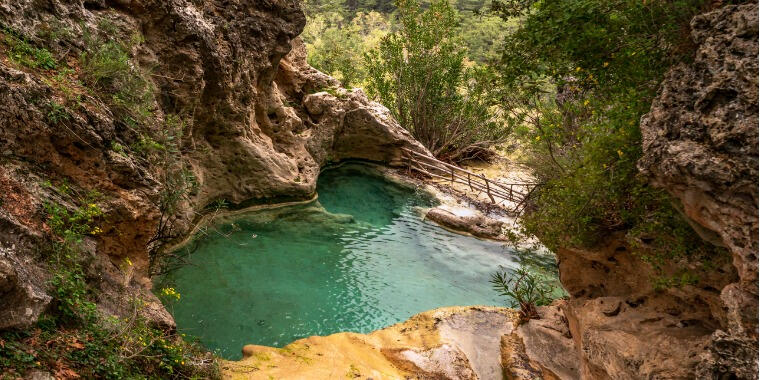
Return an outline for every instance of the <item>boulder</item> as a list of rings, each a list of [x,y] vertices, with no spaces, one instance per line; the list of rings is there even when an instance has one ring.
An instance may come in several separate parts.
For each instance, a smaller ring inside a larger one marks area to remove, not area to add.
[[[443,205],[431,209],[427,212],[425,218],[455,231],[468,233],[477,237],[501,240],[506,240],[503,229],[505,224],[501,221],[487,217],[476,209]]]

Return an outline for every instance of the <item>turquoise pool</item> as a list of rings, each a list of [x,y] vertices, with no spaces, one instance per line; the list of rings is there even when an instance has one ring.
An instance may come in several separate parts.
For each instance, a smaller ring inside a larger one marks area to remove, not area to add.
[[[323,172],[318,181],[318,200],[308,204],[253,212],[217,223],[183,250],[189,263],[163,277],[157,287],[174,286],[181,295],[181,299],[168,305],[181,332],[198,338],[202,344],[228,359],[239,359],[243,344],[257,344],[281,347],[297,339],[313,335],[325,335],[341,331],[368,332],[402,321],[419,312],[444,306],[485,304],[504,305],[505,301],[490,288],[489,279],[494,270],[516,268],[518,258],[505,245],[452,233],[422,219],[419,208],[431,206],[431,200],[413,190],[390,182],[365,165],[347,164]]]

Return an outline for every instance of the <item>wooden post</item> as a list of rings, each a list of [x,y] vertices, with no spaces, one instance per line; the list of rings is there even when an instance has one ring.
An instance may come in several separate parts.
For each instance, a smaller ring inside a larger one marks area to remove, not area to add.
[[[483,175],[481,175],[481,177],[484,181],[486,185],[486,188],[487,194],[490,199],[492,203],[496,203],[494,198],[493,197],[490,192],[490,188],[488,179]]]
[[[451,170],[451,186],[453,186],[454,180],[455,179],[454,174],[454,170],[453,168],[449,169]]]
[[[471,179],[469,171],[467,173],[467,179],[469,188],[470,186],[471,191],[475,191],[474,190],[471,183]]]

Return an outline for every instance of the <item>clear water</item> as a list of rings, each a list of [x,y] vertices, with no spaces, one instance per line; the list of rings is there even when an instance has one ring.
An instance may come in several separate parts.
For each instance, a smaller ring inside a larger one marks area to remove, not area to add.
[[[186,249],[189,263],[165,276],[158,286],[174,286],[181,295],[180,301],[168,305],[181,332],[198,338],[202,344],[229,359],[239,359],[241,347],[247,343],[281,347],[299,338],[345,331],[366,333],[404,320],[417,313],[439,307],[459,305],[504,305],[505,301],[492,290],[489,281],[490,275],[501,268],[514,268],[518,259],[510,250],[500,244],[455,234],[422,220],[417,207],[430,205],[430,201],[411,190],[389,182],[362,165],[350,164],[321,173],[318,183],[318,201],[309,204],[254,212],[218,223]]]

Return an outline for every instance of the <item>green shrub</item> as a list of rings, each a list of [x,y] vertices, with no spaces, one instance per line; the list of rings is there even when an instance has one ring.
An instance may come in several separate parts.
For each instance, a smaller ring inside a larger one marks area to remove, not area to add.
[[[497,272],[493,274],[490,281],[495,291],[502,295],[507,297],[511,308],[519,307],[521,318],[524,320],[540,318],[535,307],[549,305],[556,297],[557,289],[551,279],[534,269],[530,269],[526,266],[521,266],[511,275],[506,272]]]
[[[96,323],[62,327],[56,318],[43,318],[30,330],[7,330],[0,333],[0,378],[18,378],[30,369],[41,369],[65,378],[131,379],[216,379],[221,377],[217,362],[197,344],[185,342],[181,337],[153,327],[142,317],[118,318],[103,318]]]
[[[437,157],[453,161],[463,160],[481,154],[491,146],[505,140],[508,129],[498,116],[488,92],[489,71],[482,69],[470,69],[465,66],[465,50],[457,39],[458,31],[457,14],[445,0],[433,1],[427,9],[423,11],[418,0],[401,0],[397,3],[400,21],[400,29],[382,38],[379,47],[368,52],[365,57],[369,77],[367,91],[391,110],[394,117]]]
[[[110,146],[113,151],[119,154],[123,154],[124,152],[124,148],[119,142],[115,141],[111,141],[111,142]]]
[[[50,110],[48,111],[47,118],[49,122],[53,124],[57,124],[63,121],[71,119],[71,115],[68,112],[66,108],[62,105],[52,100],[49,104]]]
[[[83,270],[78,264],[69,266],[71,268],[62,268],[55,271],[52,278],[51,283],[53,290],[52,294],[55,300],[55,312],[59,317],[60,321],[67,323],[91,323],[96,316],[96,306],[93,302],[89,301],[88,295],[88,290]]]
[[[390,27],[388,17],[376,12],[357,12],[352,19],[346,18],[335,12],[310,14],[302,36],[309,52],[307,58],[310,65],[338,79],[344,87],[363,86],[367,80],[367,73],[363,63],[364,54],[371,49],[377,47],[381,38],[389,31]]]
[[[499,65],[499,90],[527,162],[541,186],[534,193],[522,223],[526,233],[537,236],[552,250],[562,247],[593,247],[613,231],[626,231],[627,238],[638,254],[661,270],[687,256],[696,258],[722,254],[722,250],[702,241],[673,206],[673,201],[664,191],[653,188],[639,174],[636,164],[642,154],[639,120],[648,111],[666,70],[675,63],[686,61],[694,54],[688,35],[688,23],[704,3],[700,0],[648,1],[559,0],[550,2],[511,0],[494,2],[496,11],[506,18],[520,16],[519,28],[506,38],[503,58]]]

